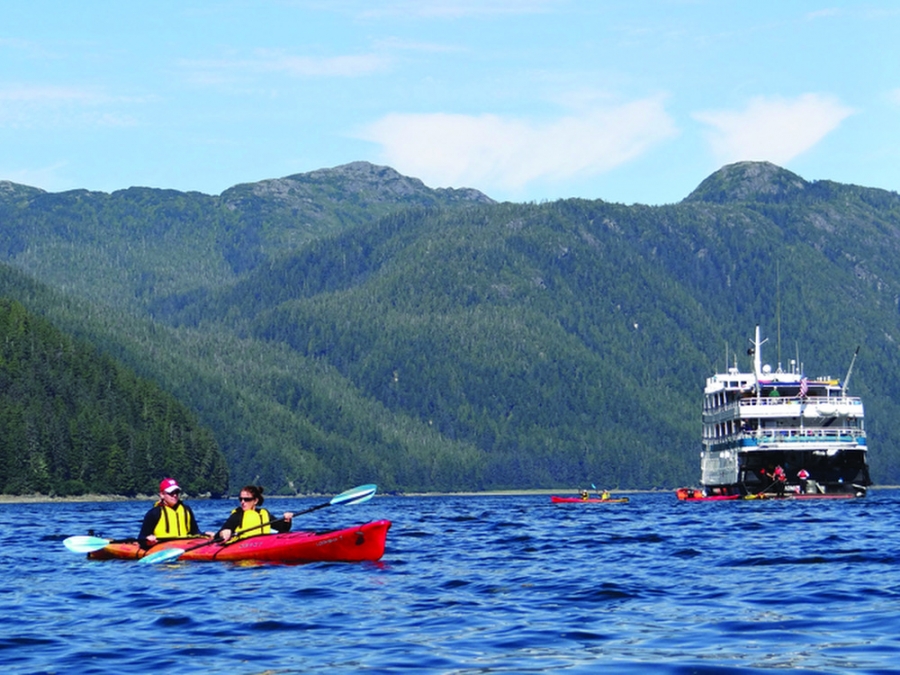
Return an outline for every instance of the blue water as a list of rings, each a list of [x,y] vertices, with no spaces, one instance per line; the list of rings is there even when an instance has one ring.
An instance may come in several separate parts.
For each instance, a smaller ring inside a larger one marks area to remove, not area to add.
[[[90,561],[63,548],[66,535],[85,534],[89,525],[106,536],[133,536],[149,503],[0,504],[0,662],[5,673],[136,673],[201,672],[239,674],[331,672],[536,673],[756,673],[782,669],[798,673],[900,673],[900,539],[896,527],[900,490],[874,490],[866,499],[828,502],[756,502],[683,503],[669,494],[635,494],[623,505],[551,504],[548,496],[378,497],[366,503],[331,507],[298,519],[306,529],[332,528],[382,518],[394,521],[381,563],[244,566],[225,563],[179,562],[159,565]],[[231,502],[193,501],[202,528],[214,529],[234,506]],[[267,502],[274,511],[299,511],[323,500],[287,499]]]

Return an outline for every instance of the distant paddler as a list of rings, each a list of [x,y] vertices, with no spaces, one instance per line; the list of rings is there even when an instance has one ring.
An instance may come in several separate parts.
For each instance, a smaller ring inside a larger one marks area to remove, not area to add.
[[[605,488],[601,493],[593,482],[591,485],[593,489],[598,495],[601,500],[605,501],[609,500],[611,496],[609,491]]]

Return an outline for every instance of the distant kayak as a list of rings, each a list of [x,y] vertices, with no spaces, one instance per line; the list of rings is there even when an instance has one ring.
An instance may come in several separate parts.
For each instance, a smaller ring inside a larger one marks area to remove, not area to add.
[[[680,488],[676,490],[677,498],[682,501],[729,501],[742,499],[739,494],[727,495],[705,495],[701,489],[687,488]]]
[[[137,540],[111,541],[105,548],[88,553],[88,558],[96,560],[123,559],[140,559],[148,555],[174,548],[185,550],[179,559],[197,561],[259,561],[279,563],[348,562],[377,561],[384,555],[387,532],[392,523],[386,520],[379,520],[343,529],[321,532],[298,531],[279,534],[269,534],[246,538],[223,544],[211,541],[205,545],[197,538],[168,540],[146,550],[141,548]]]
[[[574,503],[578,502],[587,503],[605,503],[609,504],[616,503],[628,503],[629,497],[603,499],[599,498],[592,498],[584,499],[580,497],[563,497],[553,495],[555,496],[551,496],[551,502],[556,503]]]

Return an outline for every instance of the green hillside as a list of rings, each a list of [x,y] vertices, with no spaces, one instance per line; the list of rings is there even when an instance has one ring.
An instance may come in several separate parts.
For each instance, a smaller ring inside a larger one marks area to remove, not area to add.
[[[213,430],[236,484],[255,479],[278,491],[339,490],[353,483],[376,482],[386,490],[454,490],[600,484],[623,488],[671,487],[697,481],[701,393],[705,377],[743,353],[757,322],[769,340],[762,355],[772,365],[799,357],[808,375],[844,377],[855,349],[861,346],[850,389],[866,402],[873,478],[881,484],[900,480],[895,429],[898,331],[900,199],[895,193],[822,181],[812,183],[768,163],[744,163],[723,167],[680,203],[654,208],[575,199],[543,204],[497,204],[473,190],[433,191],[384,167],[360,163],[236,188],[218,197],[151,190],[53,195],[0,183],[0,245],[8,262],[61,292],[66,301],[30,300],[12,287],[11,296],[157,382]]]
[[[96,354],[91,348],[70,339],[41,318],[30,315],[19,302],[0,298],[0,493],[17,494],[78,495],[86,493],[154,494],[161,475],[177,475],[186,489],[195,494],[223,494],[227,489],[228,473],[225,461],[210,431],[200,426],[191,412],[152,383],[139,378],[107,356]]]

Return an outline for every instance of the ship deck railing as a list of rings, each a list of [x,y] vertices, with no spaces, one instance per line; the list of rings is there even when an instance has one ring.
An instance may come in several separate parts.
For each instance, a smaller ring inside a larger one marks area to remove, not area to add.
[[[823,397],[810,396],[803,398],[795,396],[750,396],[734,402],[744,406],[771,405],[798,405],[802,404],[816,406],[857,406],[862,407],[862,402],[861,398],[851,396]]]
[[[728,402],[727,404],[704,407],[704,414],[709,415],[716,419],[724,419],[735,416],[746,417],[791,416],[809,415],[811,411],[822,417],[837,416],[864,417],[862,400],[858,397],[808,397],[804,398],[783,396],[769,397],[752,396]]]
[[[747,445],[779,443],[816,444],[830,443],[861,444],[865,442],[865,433],[862,429],[850,428],[779,428],[742,432],[737,436]]]

